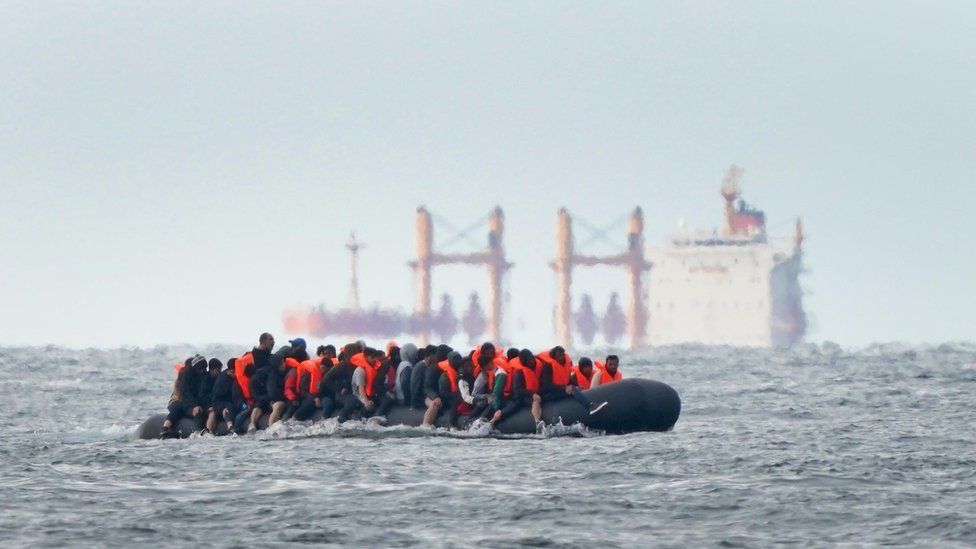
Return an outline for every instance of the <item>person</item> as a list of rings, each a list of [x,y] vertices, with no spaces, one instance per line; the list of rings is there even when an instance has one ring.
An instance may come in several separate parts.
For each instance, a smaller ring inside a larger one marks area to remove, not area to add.
[[[260,370],[266,367],[270,366],[271,358],[271,354],[275,345],[274,337],[270,333],[264,332],[259,337],[259,345],[253,348],[251,352],[255,366],[255,370]]]
[[[517,356],[509,361],[511,367],[512,383],[510,390],[511,400],[516,406],[508,413],[512,413],[525,406],[530,407],[531,413],[538,429],[543,428],[542,417],[541,397],[539,393],[539,381],[536,373],[537,367],[536,358],[529,349],[522,349]]]
[[[577,365],[573,366],[570,378],[570,383],[582,390],[586,390],[590,389],[592,376],[594,372],[594,368],[592,360],[587,357],[581,357]]]
[[[595,367],[593,375],[591,379],[591,388],[593,388],[622,379],[622,374],[619,370],[619,359],[617,355],[607,355],[605,363],[595,362]]]
[[[470,357],[462,359],[457,354],[459,364],[457,368],[457,401],[454,407],[456,415],[468,416],[478,418],[482,416],[488,405],[488,395],[483,392],[479,395],[473,395],[473,388],[476,380],[475,375],[475,366]],[[487,362],[489,369],[494,367],[493,362]],[[442,375],[442,390],[446,379]],[[483,370],[481,374],[487,374]]]
[[[271,356],[271,364],[267,376],[267,390],[268,398],[271,403],[271,412],[268,423],[269,427],[281,419],[287,410],[291,402],[291,397],[297,396],[294,390],[298,388],[295,382],[294,368],[298,363],[292,358],[293,348],[289,346],[283,346]],[[290,373],[291,377],[290,391],[286,395],[286,382]]]
[[[206,375],[207,362],[205,358],[199,354],[184,361],[184,367],[179,370],[174,385],[174,389],[167,407],[168,413],[160,432],[160,438],[174,438],[179,436],[178,429],[178,421],[184,417],[189,417],[193,418],[197,432],[205,427],[205,410],[199,403],[199,391],[201,379]]]
[[[597,413],[606,406],[606,402],[595,405],[581,390],[570,383],[570,375],[572,371],[572,360],[566,353],[564,347],[556,346],[550,350],[539,354],[536,371],[539,379],[541,403],[554,402],[570,397],[574,398],[586,408],[591,415]]]
[[[496,349],[493,344],[489,342],[485,342],[479,348],[472,351],[470,358],[474,368],[473,373],[475,380],[472,389],[473,396],[478,396],[485,395],[490,391],[487,386],[488,376],[485,367],[488,363],[503,364],[508,361],[503,357],[498,355]]]
[[[219,375],[223,367],[222,362],[216,358],[211,358],[207,363],[204,373],[200,377],[198,389],[198,404],[203,408],[205,421],[203,431],[208,432],[206,428],[206,420],[212,407],[212,394],[214,382]]]
[[[215,434],[218,418],[226,423],[228,433],[233,432],[233,423],[235,411],[239,408],[242,396],[237,388],[236,375],[235,377],[236,358],[230,358],[227,362],[227,368],[219,373],[213,384],[211,395],[211,404],[209,409],[206,430]]]
[[[297,369],[298,394],[296,407],[291,412],[292,417],[300,421],[305,421],[311,418],[315,410],[322,407],[322,403],[319,393],[320,384],[325,372],[331,367],[335,351],[333,346],[320,345],[316,351],[317,357],[300,362]]]
[[[254,432],[257,428],[257,423],[263,413],[271,413],[272,409],[272,402],[268,387],[272,368],[269,354],[269,359],[266,365],[258,367],[258,357],[254,356],[254,363],[248,366],[252,372],[249,376],[249,388],[253,404],[250,411],[250,419],[247,431],[249,433]]]
[[[410,385],[411,407],[416,410],[419,409],[426,409],[424,386],[426,379],[427,370],[432,366],[433,356],[437,348],[429,345],[417,351],[417,360],[411,370]]]
[[[348,420],[352,413],[358,410],[362,410],[384,420],[385,413],[392,404],[392,400],[386,392],[384,381],[379,371],[381,367],[380,358],[384,356],[382,352],[371,348],[367,348],[349,358],[349,362],[356,367],[351,380],[352,398],[345,398],[340,415],[340,423]]]
[[[417,361],[418,349],[413,343],[406,343],[401,350],[401,359],[396,371],[395,390],[398,403],[408,405],[412,402],[410,389],[411,381],[411,373],[413,366]]]
[[[432,359],[429,359],[427,368],[425,370],[425,375],[422,389],[426,408],[423,418],[422,427],[430,427],[434,424],[443,407],[443,401],[440,396],[440,378],[442,373],[442,369],[439,364],[447,360],[447,356],[453,349],[443,344],[438,346]]]
[[[323,416],[328,418],[336,408],[344,409],[350,398],[356,398],[350,394],[353,374],[357,367],[349,363],[349,358],[361,352],[357,344],[347,344],[343,349],[338,358],[339,362],[332,367],[323,376],[320,386],[320,397],[322,402]],[[345,422],[349,416],[344,416],[341,411],[338,418],[339,422]]]
[[[470,382],[459,379],[459,371],[462,366],[463,359],[459,353],[451,351],[443,361],[438,362],[437,367],[441,371],[438,381],[438,397],[442,403],[441,408],[447,412],[447,425],[453,428],[457,413],[470,412],[471,408],[461,404],[468,403],[473,406],[473,399],[470,394]],[[464,399],[463,393],[467,393],[467,399]],[[473,376],[469,375],[469,379],[473,380]]]

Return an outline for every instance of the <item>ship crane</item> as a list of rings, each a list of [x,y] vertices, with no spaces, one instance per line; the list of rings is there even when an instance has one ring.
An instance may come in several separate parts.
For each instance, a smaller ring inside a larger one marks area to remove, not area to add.
[[[350,253],[350,281],[349,294],[347,300],[347,305],[350,311],[358,312],[360,308],[358,274],[358,252],[366,246],[357,240],[355,232],[351,232],[346,244],[346,248]]]
[[[488,245],[484,250],[470,253],[442,253],[434,250],[433,217],[427,209],[421,206],[417,211],[416,225],[417,235],[417,259],[408,263],[417,273],[417,291],[414,315],[419,319],[428,319],[431,314],[431,288],[433,267],[440,265],[459,264],[483,266],[487,269],[489,281],[488,290],[488,311],[487,336],[490,341],[501,343],[502,303],[502,282],[505,272],[514,265],[506,260],[503,244],[504,216],[500,207],[496,207],[487,217],[488,233]],[[468,233],[482,226],[483,220],[459,233],[451,241],[466,239]],[[426,328],[422,328],[420,333],[416,334],[420,344],[426,344],[430,338]],[[426,326],[426,322],[421,322],[418,326]]]
[[[567,348],[572,348],[571,320],[572,316],[571,299],[573,268],[599,265],[624,268],[629,274],[630,298],[627,316],[628,329],[632,348],[640,347],[643,343],[646,320],[643,300],[642,275],[651,268],[651,264],[645,259],[643,230],[644,226],[642,210],[638,206],[630,216],[627,249],[621,253],[604,256],[596,256],[580,254],[575,251],[571,215],[564,207],[559,210],[557,216],[557,236],[556,259],[549,264],[557,276],[558,295],[555,314],[557,343]],[[598,231],[596,236],[602,236],[602,232]]]

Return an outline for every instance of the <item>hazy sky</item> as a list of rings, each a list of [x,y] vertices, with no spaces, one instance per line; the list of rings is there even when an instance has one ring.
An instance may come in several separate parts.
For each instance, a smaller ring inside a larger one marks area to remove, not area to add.
[[[976,4],[969,2],[760,3],[756,2],[429,3],[47,3],[0,2],[0,344],[112,345],[253,340],[262,329],[281,333],[281,308],[321,302],[343,305],[348,274],[344,240],[353,228],[368,245],[361,258],[363,302],[411,307],[414,211],[421,204],[463,228],[500,203],[506,211],[511,259],[509,329],[538,346],[550,339],[554,280],[546,264],[553,254],[556,208],[565,206],[594,225],[606,224],[639,205],[645,208],[648,243],[661,243],[682,218],[692,227],[715,227],[722,221],[718,186],[729,163],[744,166],[745,199],[765,209],[774,233],[789,234],[793,217],[802,214],[808,231],[805,305],[813,323],[808,339],[860,346],[875,341],[937,342],[976,337]],[[450,290],[461,309],[468,291],[485,287],[484,272],[457,267],[435,277],[435,294]],[[607,291],[624,283],[623,275],[603,270],[581,279],[603,308]]]

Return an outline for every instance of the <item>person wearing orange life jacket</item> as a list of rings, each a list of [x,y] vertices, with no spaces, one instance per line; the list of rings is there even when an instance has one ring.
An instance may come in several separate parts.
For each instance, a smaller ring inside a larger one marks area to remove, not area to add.
[[[207,361],[202,355],[196,355],[184,362],[184,367],[178,370],[177,379],[174,385],[174,390],[167,408],[168,414],[162,426],[160,433],[160,438],[174,438],[179,436],[177,429],[179,420],[186,416],[194,419],[196,430],[201,430],[205,427],[206,417],[205,410],[199,403],[199,392],[202,378],[206,375]]]
[[[530,407],[533,418],[536,424],[537,430],[541,430],[544,425],[542,421],[542,411],[539,381],[536,373],[538,360],[529,349],[522,349],[516,358],[509,360],[511,380],[506,382],[512,384],[505,389],[511,398],[508,408],[509,414],[523,407]],[[504,416],[506,410],[502,410]]]
[[[447,423],[449,427],[454,427],[457,414],[470,415],[474,410],[475,400],[470,391],[473,380],[473,366],[470,361],[463,359],[459,353],[451,351],[444,360],[436,364],[441,373],[438,382],[438,395],[442,402],[447,415]]]
[[[455,368],[457,372],[457,391],[459,398],[455,408],[456,415],[468,416],[481,419],[488,407],[488,394],[483,394],[475,396],[472,389],[476,380],[474,373],[475,366],[470,357],[460,360],[459,366]],[[442,388],[449,388],[444,385],[446,381],[442,374]],[[487,368],[494,368],[494,363],[488,362]]]
[[[491,405],[486,412],[486,417],[490,417],[490,422],[493,426],[510,416],[521,408],[521,404],[514,398],[513,390],[514,384],[514,368],[511,362],[518,358],[520,351],[516,348],[509,348],[505,354],[502,361],[494,362],[494,377],[490,379]]]
[[[320,408],[322,404],[319,394],[320,384],[325,372],[332,366],[332,361],[326,358],[327,346],[318,346],[316,357],[300,362],[296,370],[297,376],[297,399],[296,403],[289,413],[291,417],[300,421],[305,421],[311,418],[316,408]],[[332,347],[333,355],[334,357],[334,347]],[[327,364],[324,368],[323,362]]]
[[[321,359],[319,364],[320,376],[317,389],[315,392],[315,400],[316,406],[322,409],[324,418],[329,418],[335,409],[337,402],[337,398],[332,388],[331,384],[326,384],[326,377],[333,368],[340,363],[336,355],[336,347],[330,344],[318,347],[317,354]]]
[[[494,345],[489,342],[485,342],[479,348],[472,351],[470,358],[474,367],[473,374],[475,378],[474,384],[472,388],[472,394],[475,396],[485,395],[489,393],[488,384],[488,375],[484,365],[489,363],[493,363],[497,366],[506,362],[503,356],[499,356]]]
[[[357,368],[353,373],[351,382],[352,398],[347,398],[339,415],[339,422],[345,422],[354,411],[362,409],[366,414],[373,414],[381,421],[385,419],[385,415],[389,408],[395,402],[386,391],[385,384],[380,371],[382,364],[380,360],[384,356],[382,352],[371,348],[367,348],[349,358],[349,362]]]
[[[536,372],[539,378],[540,388],[540,395],[543,403],[553,402],[572,397],[585,407],[592,415],[605,408],[606,402],[596,405],[577,387],[573,386],[570,382],[572,370],[572,362],[562,346],[555,346],[549,351],[540,353]]]
[[[570,378],[570,383],[582,390],[588,390],[591,385],[591,379],[594,373],[594,368],[592,360],[587,357],[581,357],[577,365],[573,366]]]
[[[593,388],[622,379],[622,373],[618,371],[619,365],[619,358],[615,355],[607,355],[605,363],[596,362],[594,373],[591,379],[591,388]]]

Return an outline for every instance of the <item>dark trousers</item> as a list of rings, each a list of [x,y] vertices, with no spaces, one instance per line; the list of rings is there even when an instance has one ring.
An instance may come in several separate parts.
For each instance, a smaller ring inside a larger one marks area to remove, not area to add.
[[[320,396],[321,406],[323,413],[323,418],[328,419],[332,414],[335,410],[337,405],[336,399],[331,396]]]
[[[363,407],[362,402],[352,394],[348,394],[340,397],[338,402],[341,406],[338,416],[338,420],[341,424],[349,419],[353,412]]]
[[[307,394],[296,404],[292,414],[293,418],[300,421],[305,421],[311,418],[316,408],[315,402],[315,398],[312,394]]]
[[[168,412],[167,419],[174,428],[178,428],[179,422],[183,417],[192,417],[195,425],[195,430],[199,431],[204,429],[206,425],[206,413],[202,406],[200,412],[193,416],[189,415],[192,409],[185,407],[181,401],[173,401],[167,406]]]
[[[582,392],[578,387],[572,386],[572,395],[567,395],[564,391],[560,390],[555,391],[542,395],[542,399],[543,403],[553,402],[565,399],[571,397],[575,399],[588,409],[591,407],[592,403],[588,397],[582,393]]]

